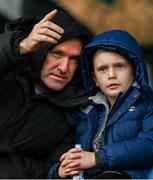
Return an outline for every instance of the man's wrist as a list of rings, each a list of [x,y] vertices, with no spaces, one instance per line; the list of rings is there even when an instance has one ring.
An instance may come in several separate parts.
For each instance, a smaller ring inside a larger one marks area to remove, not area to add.
[[[27,38],[24,38],[19,44],[19,51],[20,55],[24,55],[28,53],[31,53],[31,48],[30,50],[29,46],[27,42]]]

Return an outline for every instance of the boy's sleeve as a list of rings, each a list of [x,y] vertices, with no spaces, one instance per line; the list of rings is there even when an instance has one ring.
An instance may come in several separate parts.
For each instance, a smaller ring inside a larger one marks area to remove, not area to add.
[[[49,170],[48,177],[48,179],[59,179],[60,178],[57,172],[58,172],[58,169],[60,165],[60,163],[58,163],[54,164]]]
[[[95,154],[96,167],[99,168],[103,167],[102,166],[102,160],[101,160],[99,155],[98,152],[93,153]]]

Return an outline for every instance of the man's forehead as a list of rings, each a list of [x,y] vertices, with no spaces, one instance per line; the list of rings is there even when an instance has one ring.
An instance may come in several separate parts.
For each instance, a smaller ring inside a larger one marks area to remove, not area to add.
[[[62,50],[69,48],[69,50],[76,49],[77,50],[82,49],[83,46],[81,40],[79,39],[69,39],[71,40],[67,40],[57,44],[51,49],[54,50],[61,50],[64,49]]]
[[[77,38],[73,38],[65,40],[61,42],[58,42],[60,43],[56,45],[59,45],[64,44],[73,43],[77,41],[78,42],[81,44],[82,44],[82,40],[78,37],[79,38],[75,37]]]

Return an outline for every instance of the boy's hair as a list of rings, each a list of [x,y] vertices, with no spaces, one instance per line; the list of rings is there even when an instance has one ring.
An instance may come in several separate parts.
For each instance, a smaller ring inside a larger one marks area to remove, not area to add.
[[[124,50],[117,48],[119,49],[115,49],[110,46],[107,47],[99,48],[94,50],[91,55],[91,61],[89,62],[91,62],[90,66],[92,73],[93,71],[93,60],[96,54],[98,53],[109,52],[113,52],[118,54],[122,56],[132,65],[133,69],[134,69],[135,66],[133,62],[135,62],[131,60],[133,59],[130,59],[127,55]]]

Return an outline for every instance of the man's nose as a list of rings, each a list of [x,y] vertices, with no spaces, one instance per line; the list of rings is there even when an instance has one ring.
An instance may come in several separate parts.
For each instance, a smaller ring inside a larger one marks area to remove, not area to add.
[[[108,77],[109,79],[116,78],[116,73],[114,68],[110,68],[108,72]]]
[[[67,72],[69,63],[69,59],[66,57],[64,58],[62,58],[59,64],[58,69],[61,70],[59,71],[63,73]]]

